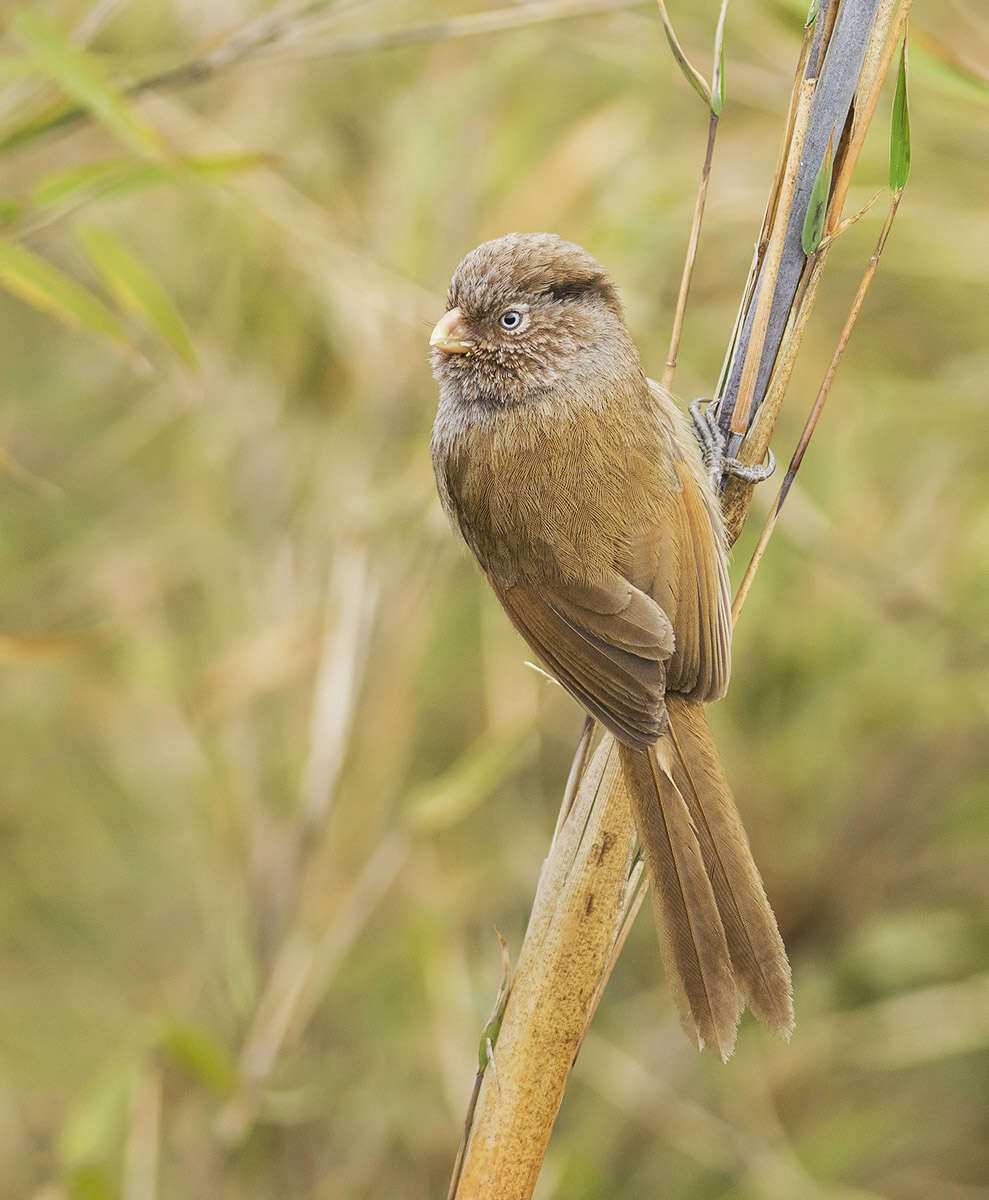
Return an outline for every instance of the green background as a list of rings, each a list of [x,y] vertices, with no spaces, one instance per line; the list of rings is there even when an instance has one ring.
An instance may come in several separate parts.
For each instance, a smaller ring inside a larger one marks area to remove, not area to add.
[[[523,664],[528,655],[438,511],[426,447],[436,398],[425,346],[455,263],[477,241],[514,229],[551,229],[584,244],[612,270],[648,372],[660,374],[707,129],[706,111],[672,63],[655,10],[642,7],[477,37],[345,50],[349,32],[393,30],[467,11],[433,3],[311,5],[300,30],[283,16],[265,56],[224,66],[222,50],[266,11],[243,0],[82,5],[39,4],[60,41],[44,63],[28,28],[7,28],[0,53],[1,238],[27,248],[117,307],[87,248],[85,226],[111,233],[175,302],[196,353],[191,367],[173,320],[123,313],[125,347],[0,292],[0,840],[0,1195],[7,1197],[442,1197],[476,1065],[476,1043],[500,979],[497,926],[516,955],[581,718],[565,694]],[[989,31],[973,4],[919,5],[911,60],[912,178],[833,395],[736,632],[733,688],[710,716],[794,964],[798,1026],[788,1048],[746,1019],[730,1065],[692,1050],[677,1026],[647,917],[637,923],[576,1066],[542,1174],[540,1197],[969,1200],[989,1195],[987,827],[989,542],[986,303],[987,90],[970,64],[986,61]],[[775,161],[803,20],[796,6],[739,1],[728,14],[727,97],[675,390],[685,398],[710,392],[725,351]],[[817,388],[884,214],[884,199],[835,246],[774,444],[786,460]],[[155,87],[136,103],[39,132],[72,90],[97,107],[104,90],[194,60],[213,64],[204,80]],[[889,86],[848,200],[852,212],[886,184]],[[716,5],[671,5],[686,50],[708,74]],[[63,39],[94,13],[106,22],[84,33],[105,83],[73,77]],[[773,491],[765,486],[733,558],[738,580]],[[115,161],[113,189],[91,173],[66,181],[66,170]]]

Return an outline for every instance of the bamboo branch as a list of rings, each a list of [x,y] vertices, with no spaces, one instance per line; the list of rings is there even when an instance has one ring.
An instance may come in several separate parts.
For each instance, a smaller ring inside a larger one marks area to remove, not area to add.
[[[636,840],[615,741],[607,734],[595,753],[539,883],[535,909],[544,915],[527,932],[495,1050],[497,1081],[490,1070],[485,1074],[455,1196],[460,1200],[525,1200],[532,1194],[569,1072],[585,1031],[620,925]]]
[[[794,249],[803,264],[778,341],[775,358],[762,400],[751,419],[747,433],[736,453],[744,464],[763,462],[813,307],[831,241],[827,238],[811,257],[804,256],[799,234],[803,221],[803,211],[796,212],[789,224],[797,230]],[[833,178],[827,228],[836,234],[845,196],[894,51],[904,29],[911,0],[882,0],[862,55],[862,70],[855,98],[851,128]],[[730,544],[736,539],[743,525],[754,486],[734,477],[725,486],[722,502]],[[731,363],[723,371],[722,389],[726,389]],[[773,277],[766,270],[767,283]]]
[[[736,623],[784,504],[831,390],[835,375],[861,310],[866,294],[874,276],[903,192],[899,190],[894,196],[875,249],[861,280],[832,357],[778,491],[734,600],[732,610],[733,624]]]
[[[829,15],[822,12],[808,58],[805,80],[813,95],[790,211],[782,237],[779,262],[764,263],[754,289],[754,306],[748,310],[720,397],[719,422],[729,440],[728,451],[737,454],[743,435],[766,391],[806,262],[801,236],[808,200],[830,140],[843,131],[880,9],[880,0],[845,0],[837,14],[830,39],[824,46],[819,37]],[[758,361],[750,365],[747,361],[757,312],[765,325]],[[752,392],[750,401],[740,395],[743,373]],[[759,300],[764,290],[772,293],[769,299]],[[778,213],[775,220],[783,225],[783,213]],[[742,410],[736,419],[735,408]]]

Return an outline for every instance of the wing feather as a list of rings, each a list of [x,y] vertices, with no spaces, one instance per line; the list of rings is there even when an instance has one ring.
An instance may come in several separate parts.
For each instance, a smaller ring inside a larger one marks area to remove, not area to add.
[[[665,665],[674,650],[673,630],[668,617],[655,602],[616,572],[602,584],[557,584],[553,588],[521,583],[506,588],[489,576],[495,592],[514,625],[564,687],[622,741],[642,748],[652,743],[665,727]]]

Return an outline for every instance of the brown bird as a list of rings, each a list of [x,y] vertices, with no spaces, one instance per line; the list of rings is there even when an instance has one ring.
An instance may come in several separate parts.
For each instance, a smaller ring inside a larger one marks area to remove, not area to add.
[[[554,235],[513,233],[478,246],[463,259],[451,281],[447,309],[429,339],[441,395],[430,447],[443,506],[476,557],[511,621],[560,683],[619,740],[626,782],[649,876],[663,957],[686,1031],[727,1059],[733,1050],[738,1020],[746,1002],[764,1025],[789,1037],[793,1024],[790,972],[785,950],[704,716],[703,705],[724,695],[730,673],[731,618],[724,529],[694,438],[672,398],[644,375],[614,287],[602,266],[585,250]]]

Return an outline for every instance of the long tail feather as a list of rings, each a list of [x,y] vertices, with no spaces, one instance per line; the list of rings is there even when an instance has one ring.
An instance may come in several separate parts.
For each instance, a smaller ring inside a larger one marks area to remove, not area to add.
[[[650,880],[661,951],[685,1030],[697,1037],[699,1044],[712,1046],[725,1061],[732,1052],[743,1001],[734,976],[726,935],[690,813],[673,777],[673,748],[666,736],[645,752],[622,746],[622,760],[635,819]]]
[[[700,850],[724,929],[734,973],[752,1011],[766,1027],[789,1038],[794,1026],[790,967],[779,931],[704,715],[703,706],[676,694],[667,694],[671,738],[675,747],[672,774],[696,829]]]

